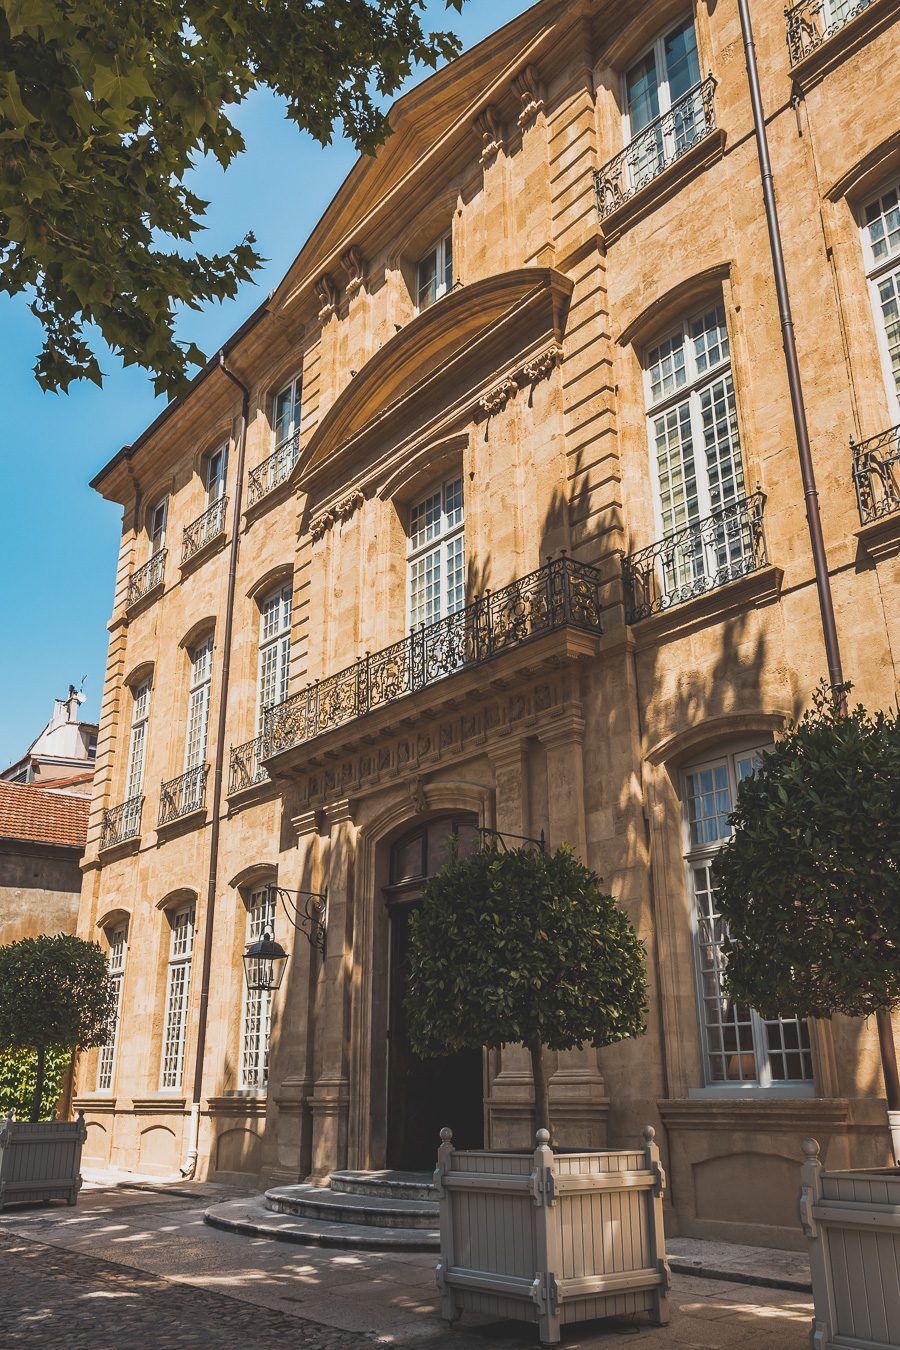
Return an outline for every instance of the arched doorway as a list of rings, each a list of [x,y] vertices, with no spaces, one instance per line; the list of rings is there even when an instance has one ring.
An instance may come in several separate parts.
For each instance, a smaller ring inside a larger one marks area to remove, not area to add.
[[[428,821],[407,832],[391,846],[389,883],[383,890],[388,909],[390,938],[389,969],[387,1112],[386,1166],[403,1170],[430,1170],[434,1165],[441,1127],[451,1125],[458,1147],[483,1147],[483,1052],[478,1049],[424,1061],[414,1054],[409,1043],[408,1015],[405,1005],[408,977],[409,917],[422,896],[425,881],[445,864],[447,838],[456,834],[463,852],[477,844],[477,817],[467,812]]]

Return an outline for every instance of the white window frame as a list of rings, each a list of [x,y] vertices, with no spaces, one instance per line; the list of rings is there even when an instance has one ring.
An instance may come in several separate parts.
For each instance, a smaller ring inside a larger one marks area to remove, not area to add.
[[[151,509],[148,514],[148,544],[149,548],[148,559],[156,557],[165,547],[169,498],[167,494],[158,501]]]
[[[688,23],[693,27],[698,66],[698,78],[694,85],[677,98],[682,99],[702,82],[699,60],[699,48],[695,18],[692,11],[686,11],[674,22],[668,25],[630,61],[621,74],[621,118],[623,145],[627,147],[657,121],[671,111],[674,101],[671,95],[670,80],[665,48],[666,39]],[[657,76],[658,114],[641,128],[633,129],[629,105],[628,74],[652,52],[654,56]],[[633,163],[629,158],[627,165],[630,186],[634,187],[639,176]],[[675,147],[664,142],[659,148],[659,156],[663,157],[671,154]],[[652,181],[655,173],[646,178],[646,182]],[[696,110],[702,118],[702,107]]]
[[[111,1093],[113,1089],[118,1036],[123,994],[124,975],[127,954],[128,926],[127,922],[111,929],[107,934],[108,948],[108,973],[116,991],[116,1008],[110,1036],[105,1044],[99,1048],[97,1067],[96,1088],[97,1093]]]
[[[463,476],[461,470],[431,486],[410,504],[409,514],[407,565],[407,626],[411,630],[426,626],[461,610],[465,605],[466,562],[465,547],[465,497]],[[439,581],[438,603],[433,613],[427,615],[427,608],[415,603],[417,579],[428,569],[429,562],[437,567]],[[416,531],[417,514],[435,497],[441,498],[437,520]],[[462,560],[461,585],[459,564]]]
[[[125,801],[140,796],[144,780],[152,678],[148,677],[132,689],[132,713],[129,749],[126,777]]]
[[[184,765],[183,773],[206,763],[214,636],[211,632],[206,638],[196,644],[190,651],[190,674],[185,739]]]
[[[290,659],[292,603],[293,593],[291,581],[287,581],[269,593],[260,601],[260,619],[257,688],[257,735],[263,732],[266,709],[286,700],[288,694]]]
[[[430,307],[451,290],[454,284],[452,275],[453,261],[452,229],[444,234],[419,260],[416,269],[416,282],[415,313],[420,313]],[[433,259],[435,264],[434,294],[423,302],[422,268]]]
[[[286,446],[299,431],[301,418],[302,378],[302,371],[298,371],[289,381],[278,389],[273,396],[272,409],[272,448],[274,452]],[[289,430],[279,438],[278,433],[278,421],[277,417],[279,401],[285,393],[289,395],[291,412]]]
[[[179,908],[169,915],[170,935],[160,1068],[160,1091],[178,1091],[182,1088],[186,1043],[196,914],[195,905],[189,904]]]
[[[893,426],[900,423],[900,367],[896,373],[892,370],[886,325],[879,294],[879,286],[889,278],[893,280],[898,308],[900,311],[900,238],[893,248],[888,248],[887,257],[880,259],[876,258],[872,240],[871,223],[866,220],[871,208],[880,207],[886,197],[895,192],[898,200],[896,209],[900,212],[900,177],[883,185],[879,191],[864,202],[859,213],[859,218],[868,284],[877,334],[878,347]],[[881,212],[878,218],[885,219]]]
[[[228,442],[226,441],[214,449],[210,451],[204,456],[203,465],[203,479],[206,503],[206,509],[210,509],[213,505],[224,497],[227,483],[228,453]]]
[[[244,979],[239,1064],[239,1089],[245,1091],[265,1092],[268,1084],[268,1067],[273,995],[272,990],[249,990]],[[246,941],[248,945],[260,939],[267,933],[275,938],[276,896],[271,882],[252,890],[247,900]]]
[[[703,950],[706,944],[701,928],[700,902],[694,883],[694,868],[708,866],[731,834],[720,832],[708,839],[695,842],[691,837],[689,777],[726,768],[728,813],[733,809],[736,799],[739,776],[747,776],[748,762],[771,748],[771,742],[752,741],[724,748],[715,755],[685,766],[681,772],[682,827],[687,887],[689,893],[701,1066],[705,1086],[689,1089],[689,1097],[730,1096],[754,1094],[795,1098],[815,1096],[814,1061],[807,1023],[805,1028],[806,1044],[802,1044],[805,1018],[764,1019],[754,1009],[745,1009],[752,1039],[752,1047],[739,1046],[735,1049],[719,1048],[710,1045],[705,1004],[704,976],[715,982],[716,966],[704,969]],[[808,1060],[810,1076],[797,1079],[780,1079],[773,1076],[767,1030],[769,1026],[798,1027],[798,1050],[790,1049],[789,1053],[800,1053]],[[717,1078],[710,1072],[713,1056],[742,1061],[751,1052],[754,1056],[755,1078]],[[728,1026],[728,1019],[723,1017],[723,1026]]]

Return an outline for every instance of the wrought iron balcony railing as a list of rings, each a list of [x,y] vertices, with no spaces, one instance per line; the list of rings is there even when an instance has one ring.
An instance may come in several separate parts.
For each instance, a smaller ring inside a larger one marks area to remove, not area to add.
[[[271,492],[288,478],[299,456],[299,431],[280,446],[263,462],[251,470],[248,476],[248,506],[251,507]]]
[[[874,0],[802,0],[802,2],[786,9],[787,40],[791,66],[796,65],[842,29],[854,18],[870,7]]]
[[[125,800],[119,805],[104,812],[101,829],[100,850],[105,849],[139,836],[143,802],[143,796],[137,795]]]
[[[600,217],[604,219],[716,129],[715,92],[717,82],[711,74],[677,100],[668,111],[643,128],[631,142],[602,168],[594,173]]]
[[[261,734],[251,740],[237,747],[232,747],[230,752],[229,795],[268,780],[268,773],[260,761],[265,755],[266,737]]]
[[[206,780],[208,772],[208,764],[201,764],[187,771],[178,777],[161,784],[158,825],[162,826],[189,814],[202,809],[205,805]]]
[[[226,510],[228,498],[222,495],[199,517],[183,529],[182,564],[187,562],[224,531]]]
[[[268,710],[264,734],[267,757],[315,737],[540,636],[568,626],[594,633],[601,633],[600,576],[596,569],[563,556],[498,591],[487,593],[453,615],[412,631],[408,637],[374,654],[370,654],[335,675],[312,684],[294,696]]]
[[[631,624],[701,595],[766,566],[768,561],[763,525],[765,494],[758,490],[750,496],[737,500],[706,518],[688,525],[622,560],[625,593],[626,621]]]
[[[129,578],[126,599],[126,607],[131,607],[162,582],[165,570],[166,550],[162,548],[152,556],[147,563],[131,574]]]
[[[851,440],[854,479],[861,523],[866,524],[900,510],[900,424],[860,443]]]

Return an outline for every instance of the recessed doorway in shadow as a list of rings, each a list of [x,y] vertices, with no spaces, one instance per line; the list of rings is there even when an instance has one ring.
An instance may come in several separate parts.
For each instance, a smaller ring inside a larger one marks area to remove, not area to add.
[[[424,1060],[413,1053],[409,1039],[409,1017],[406,1009],[410,916],[421,899],[426,880],[447,862],[446,843],[449,835],[459,835],[461,852],[478,845],[477,818],[467,812],[435,819],[412,829],[394,844],[391,851],[390,883],[385,889],[390,925],[390,953],[387,1058],[388,1069],[387,1134],[386,1163],[389,1168],[410,1171],[431,1170],[435,1164],[440,1129],[447,1124],[452,1128],[457,1147],[482,1148],[484,1141],[484,1056],[480,1049]]]

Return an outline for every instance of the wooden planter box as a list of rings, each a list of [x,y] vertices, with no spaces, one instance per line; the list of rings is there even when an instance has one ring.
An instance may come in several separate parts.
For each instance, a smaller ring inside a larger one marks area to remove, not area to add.
[[[534,1154],[453,1150],[451,1130],[443,1129],[434,1181],[440,1201],[441,1259],[436,1271],[444,1319],[453,1322],[465,1309],[485,1315],[537,1323],[542,1344],[558,1344],[562,1324],[648,1311],[658,1324],[667,1324],[670,1275],[665,1256],[662,1205],[665,1180],[652,1127],[644,1129],[644,1147],[633,1150],[552,1151],[546,1131],[539,1131]]]
[[[74,1122],[54,1120],[35,1123],[16,1121],[12,1112],[0,1121],[0,1209],[12,1202],[36,1202],[58,1198],[67,1200],[69,1205],[75,1205],[82,1182],[80,1172],[82,1148],[87,1133],[82,1110]]]
[[[808,1240],[815,1312],[811,1337],[812,1350],[900,1350],[900,1168],[826,1172],[819,1161],[819,1144],[809,1137],[802,1142],[805,1159],[801,1172],[800,1218]]]

